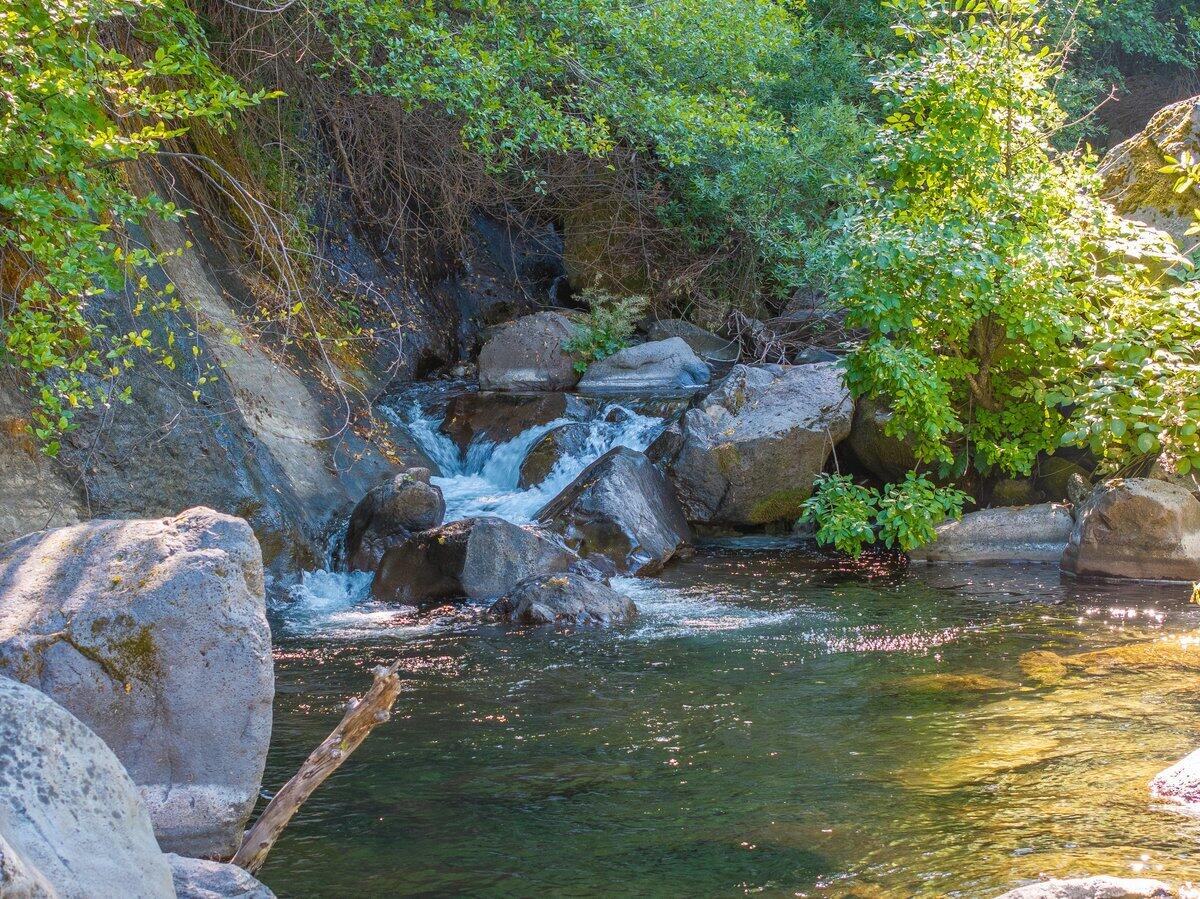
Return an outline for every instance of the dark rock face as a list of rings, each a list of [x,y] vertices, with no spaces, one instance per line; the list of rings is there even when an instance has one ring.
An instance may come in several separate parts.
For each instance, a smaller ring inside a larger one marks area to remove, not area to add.
[[[567,545],[606,574],[622,573],[651,574],[659,570],[690,541],[690,534],[682,508],[665,478],[644,454],[624,447],[616,447],[584,469],[576,479],[537,514],[538,521],[561,537]]]
[[[849,434],[854,406],[840,370],[835,363],[794,366],[736,366],[718,388],[681,418],[678,437],[665,435],[654,453],[663,460],[689,521],[743,526],[794,520],[800,514],[802,502],[811,495],[813,483],[835,445]]]
[[[581,451],[585,445],[590,431],[589,427],[582,423],[571,423],[554,428],[539,439],[528,452],[521,464],[518,484],[523,489],[528,489],[542,483],[564,456]]]
[[[1039,490],[1033,479],[1001,478],[991,485],[988,505],[998,507],[1012,507],[1033,505],[1043,502],[1045,498],[1044,494]]]
[[[413,468],[374,488],[361,500],[352,513],[345,537],[344,556],[351,571],[374,571],[388,548],[405,540],[415,531],[427,530],[441,525],[445,516],[445,504],[440,488],[429,483],[430,471],[422,468]]]
[[[673,338],[627,347],[602,360],[592,363],[579,381],[578,390],[588,393],[603,393],[692,389],[706,385],[712,376],[708,363],[702,361],[680,337]]]
[[[627,623],[636,617],[636,608],[630,600],[603,583],[571,572],[561,574],[540,576],[523,580],[492,606],[491,611],[503,621],[520,625],[605,626]]]
[[[579,561],[575,555],[550,538],[530,528],[523,528],[499,518],[483,517],[453,522],[412,536],[409,540],[387,550],[380,562],[372,588],[373,595],[383,600],[415,605],[427,605],[455,599],[493,599],[506,593],[522,580],[532,576],[566,571]]]
[[[864,397],[857,401],[851,429],[846,442],[864,468],[884,483],[902,480],[907,473],[917,468],[919,463],[909,443],[902,439],[888,435],[885,431],[893,413],[877,400]]]
[[[483,390],[565,390],[573,388],[580,378],[574,367],[574,359],[564,350],[564,344],[574,336],[575,328],[568,316],[555,312],[539,312],[516,320],[505,327],[486,342],[479,356],[479,385]]]
[[[672,338],[679,338],[685,341],[695,354],[709,363],[732,364],[738,360],[740,353],[738,342],[724,338],[682,319],[665,319],[651,322],[645,330],[651,341],[660,341]]]
[[[451,398],[439,430],[453,441],[463,454],[474,441],[483,440],[498,444],[508,442],[531,428],[550,423],[558,419],[581,416],[585,412],[584,401],[573,395],[562,393],[526,394],[486,393],[467,393]]]
[[[1129,478],[1110,481],[1096,487],[1091,495],[1076,511],[1076,521],[1061,563],[1064,571],[1082,577],[1102,577],[1194,582],[1200,579],[1200,502],[1181,486],[1157,480]]]

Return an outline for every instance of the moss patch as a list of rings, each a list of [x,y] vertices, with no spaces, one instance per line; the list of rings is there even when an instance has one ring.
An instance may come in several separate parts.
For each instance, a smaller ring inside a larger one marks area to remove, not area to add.
[[[750,520],[756,524],[763,524],[779,520],[798,518],[802,510],[802,504],[812,493],[811,488],[806,489],[790,489],[775,491],[753,506],[750,513]]]

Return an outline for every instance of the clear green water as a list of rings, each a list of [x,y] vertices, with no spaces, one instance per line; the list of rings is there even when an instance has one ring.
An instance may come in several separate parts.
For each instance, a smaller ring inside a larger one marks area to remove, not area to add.
[[[1039,874],[1150,873],[1177,881],[1200,880],[1200,819],[1151,803],[1145,786],[1154,774],[1200,744],[1200,666],[1186,653],[1139,649],[1119,664],[1070,671],[1057,684],[1034,681],[1018,664],[1023,652],[1042,649],[1069,654],[1159,639],[1176,650],[1200,634],[1200,612],[1178,588],[1073,586],[1050,567],[942,567],[865,580],[838,574],[798,550],[710,549],[636,589],[643,620],[625,631],[568,634],[509,631],[472,621],[470,614],[417,616],[371,606],[321,636],[277,634],[276,731],[265,784],[276,789],[340,717],[344,701],[369,683],[368,668],[402,655],[406,682],[396,712],[303,809],[269,859],[261,877],[283,897],[450,895],[493,896],[990,896]],[[983,675],[998,682],[951,683],[927,675]]]

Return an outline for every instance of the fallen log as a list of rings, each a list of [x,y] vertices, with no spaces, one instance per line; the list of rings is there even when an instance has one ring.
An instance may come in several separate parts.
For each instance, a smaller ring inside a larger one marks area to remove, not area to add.
[[[366,738],[376,726],[387,721],[400,690],[397,661],[392,666],[374,668],[374,684],[362,698],[351,700],[343,719],[324,741],[311,753],[294,776],[279,790],[247,833],[231,862],[252,873],[258,872],[281,833],[300,807],[326,778],[332,774]]]

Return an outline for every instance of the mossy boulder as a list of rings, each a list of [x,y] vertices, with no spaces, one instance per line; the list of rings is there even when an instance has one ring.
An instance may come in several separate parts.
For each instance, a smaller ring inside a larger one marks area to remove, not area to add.
[[[274,687],[270,632],[266,619],[262,559],[257,541],[246,521],[198,507],[174,517],[146,521],[100,520],[30,535],[0,547],[0,673],[40,688],[90,727],[113,749],[139,788],[163,849],[201,856],[232,855],[258,794],[269,741]]]

